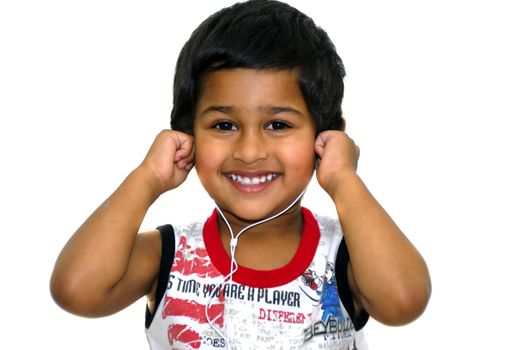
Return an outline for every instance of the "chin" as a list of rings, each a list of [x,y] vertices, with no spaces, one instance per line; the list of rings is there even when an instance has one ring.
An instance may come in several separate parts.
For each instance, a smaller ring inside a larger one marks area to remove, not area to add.
[[[275,207],[273,206],[263,206],[263,204],[255,203],[238,203],[238,205],[228,206],[219,206],[221,210],[235,217],[240,220],[250,222],[255,222],[263,220],[268,218],[274,215],[279,213],[289,206],[296,198],[293,198],[286,202],[280,206]],[[299,205],[299,201],[298,203],[293,206]]]
[[[253,222],[260,221],[269,217],[277,213],[276,211],[258,210],[249,210],[248,206],[238,210],[219,207],[223,211],[235,217],[240,220],[249,222]]]

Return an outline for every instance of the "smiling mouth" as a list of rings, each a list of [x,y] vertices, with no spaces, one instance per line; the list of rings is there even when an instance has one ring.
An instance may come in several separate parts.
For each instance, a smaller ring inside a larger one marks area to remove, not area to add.
[[[243,185],[255,185],[262,184],[274,181],[274,180],[280,176],[280,174],[276,173],[270,173],[265,175],[257,176],[244,176],[232,173],[228,174],[225,175],[234,182]]]

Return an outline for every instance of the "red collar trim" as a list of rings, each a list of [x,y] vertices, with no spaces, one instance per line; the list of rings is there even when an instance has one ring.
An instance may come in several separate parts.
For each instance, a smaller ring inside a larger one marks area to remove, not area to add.
[[[289,263],[280,268],[272,270],[258,270],[245,267],[239,265],[237,270],[233,276],[233,281],[245,285],[258,288],[270,288],[280,286],[288,283],[299,277],[308,268],[314,257],[319,242],[320,234],[318,224],[312,213],[307,209],[302,207],[301,210],[304,221],[302,236],[299,246],[294,256]],[[204,224],[203,233],[204,242],[211,261],[221,273],[225,276],[229,273],[231,261],[221,241],[218,229],[218,221],[217,212],[215,209],[211,215]]]

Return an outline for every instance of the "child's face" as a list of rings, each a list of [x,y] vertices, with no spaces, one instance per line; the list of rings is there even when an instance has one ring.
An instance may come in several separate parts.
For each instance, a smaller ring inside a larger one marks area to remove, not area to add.
[[[315,129],[313,121],[299,88],[297,72],[292,70],[258,70],[242,68],[215,71],[207,75],[202,85],[202,91],[196,107],[194,124],[195,146],[195,166],[203,186],[221,209],[245,220],[258,220],[274,214],[288,206],[305,188],[309,182],[315,167],[314,147],[315,137]]]

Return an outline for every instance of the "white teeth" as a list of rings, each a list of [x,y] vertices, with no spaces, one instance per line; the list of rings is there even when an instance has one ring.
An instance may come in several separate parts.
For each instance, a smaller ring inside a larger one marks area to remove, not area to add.
[[[228,174],[229,178],[236,182],[237,182],[243,185],[255,185],[269,181],[271,181],[277,177],[279,175],[275,174],[264,175],[260,177],[252,177],[242,176],[234,174]]]

